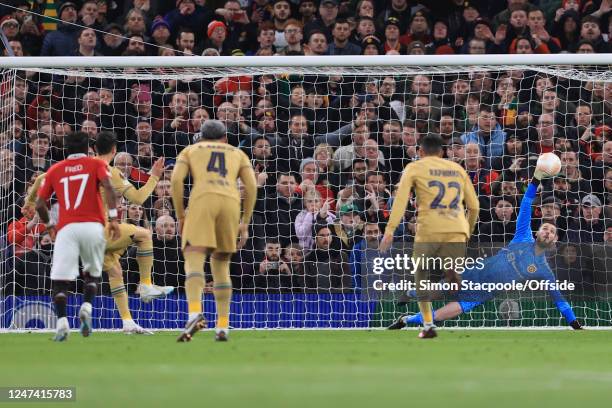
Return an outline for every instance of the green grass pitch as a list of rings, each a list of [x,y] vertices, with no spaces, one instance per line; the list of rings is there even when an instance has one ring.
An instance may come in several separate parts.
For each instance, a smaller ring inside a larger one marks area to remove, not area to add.
[[[0,403],[0,407],[7,406],[128,407],[310,407],[370,407],[377,408],[413,406],[442,407],[605,407],[612,401],[612,334],[607,331],[462,331],[443,329],[438,338],[431,341],[417,340],[415,331],[233,331],[229,343],[214,343],[210,330],[199,333],[191,343],[175,343],[176,333],[163,332],[150,336],[128,336],[118,333],[96,333],[86,340],[74,332],[66,343],[50,342],[50,334],[0,334],[0,386],[76,386],[77,403],[13,404]]]

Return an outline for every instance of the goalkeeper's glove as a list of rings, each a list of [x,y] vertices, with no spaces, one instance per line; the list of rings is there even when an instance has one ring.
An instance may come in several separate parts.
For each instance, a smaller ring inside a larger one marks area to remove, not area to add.
[[[547,175],[542,171],[536,168],[534,172],[534,178],[536,178],[538,180],[542,180]]]
[[[570,321],[570,326],[575,330],[583,330],[583,328],[579,322],[577,321],[579,320],[575,320],[571,322]]]

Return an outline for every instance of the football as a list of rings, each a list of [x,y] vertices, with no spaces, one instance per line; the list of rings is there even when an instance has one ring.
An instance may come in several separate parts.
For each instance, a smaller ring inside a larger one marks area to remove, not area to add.
[[[559,158],[556,154],[552,153],[545,153],[539,156],[537,161],[536,168],[546,175],[548,177],[553,177],[557,175],[561,169],[561,162]]]

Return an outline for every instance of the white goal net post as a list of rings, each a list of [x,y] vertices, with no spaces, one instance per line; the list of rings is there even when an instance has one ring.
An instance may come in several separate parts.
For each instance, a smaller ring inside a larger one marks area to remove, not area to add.
[[[548,261],[558,280],[575,283],[575,289],[564,293],[581,319],[593,327],[610,325],[611,246],[605,240],[612,241],[612,150],[606,150],[612,141],[612,54],[560,54],[548,55],[285,57],[25,57],[0,59],[1,208],[0,328],[48,327],[50,285],[48,275],[52,245],[44,233],[24,221],[19,207],[33,178],[63,156],[62,138],[68,131],[83,130],[94,140],[100,130],[117,133],[119,154],[115,163],[134,185],[143,185],[153,160],[163,155],[170,167],[181,149],[192,143],[204,119],[217,117],[228,125],[228,142],[242,148],[251,158],[259,180],[258,200],[247,247],[234,256],[231,270],[234,289],[231,324],[236,327],[382,327],[398,313],[415,309],[415,305],[395,306],[400,292],[376,291],[372,262],[377,256],[373,243],[384,230],[393,201],[394,187],[405,164],[418,159],[418,140],[427,133],[440,133],[445,140],[445,156],[462,164],[472,177],[481,202],[480,222],[470,245],[475,253],[493,253],[512,239],[519,204],[539,153],[553,150],[563,161],[563,176],[543,183],[533,211],[533,228],[552,218],[560,231],[560,243]],[[147,306],[134,293],[139,279],[134,247],[129,249],[121,260],[133,315],[144,326],[155,328],[180,328],[186,317],[183,292],[184,274],[167,182],[164,178],[143,206],[124,204],[124,221],[152,228],[154,240],[154,283],[179,287],[175,295]],[[545,291],[508,291],[447,325],[480,327],[557,326],[564,322]],[[121,327],[108,287],[103,287],[96,323],[101,329]],[[414,235],[415,207],[410,206],[395,238],[409,252]],[[414,278],[396,271],[381,278],[395,282]],[[215,313],[211,294],[204,295],[206,313]],[[332,239],[320,239],[322,231]]]

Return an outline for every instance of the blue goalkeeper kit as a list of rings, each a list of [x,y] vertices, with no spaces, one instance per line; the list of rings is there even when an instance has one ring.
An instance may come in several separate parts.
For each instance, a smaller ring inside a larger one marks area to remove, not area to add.
[[[522,200],[517,221],[517,227],[515,235],[510,244],[493,257],[486,258],[482,269],[473,268],[465,271],[462,277],[463,281],[478,283],[498,283],[525,282],[530,280],[545,281],[552,283],[556,281],[555,277],[549,266],[544,252],[536,255],[536,246],[531,227],[531,207],[537,193],[537,186],[531,182]],[[464,314],[470,310],[495,296],[495,292],[480,290],[460,290],[457,295]],[[576,319],[574,312],[559,290],[551,289],[549,293],[558,309],[569,324]]]

